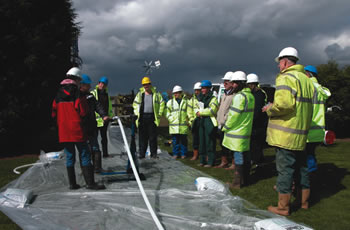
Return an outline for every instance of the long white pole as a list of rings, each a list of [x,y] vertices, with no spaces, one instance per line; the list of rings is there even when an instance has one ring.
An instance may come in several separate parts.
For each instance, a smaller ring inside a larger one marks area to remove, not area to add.
[[[119,126],[121,130],[125,146],[125,148],[127,151],[128,156],[130,161],[133,172],[140,190],[143,198],[150,213],[156,225],[159,230],[164,230],[164,229],[154,211],[146,195],[142,184],[140,179],[135,165],[132,157],[128,143],[124,130],[122,123],[119,117],[118,116],[114,116],[116,117],[113,117],[113,120],[117,119],[118,121]]]

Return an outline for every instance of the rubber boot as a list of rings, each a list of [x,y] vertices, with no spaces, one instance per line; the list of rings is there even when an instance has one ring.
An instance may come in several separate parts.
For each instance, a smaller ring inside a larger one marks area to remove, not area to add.
[[[239,189],[244,185],[243,170],[243,165],[236,165],[235,170],[233,182],[232,184],[229,184],[230,188],[233,189]]]
[[[193,152],[193,157],[190,159],[191,161],[196,160],[198,159],[198,155],[199,155],[198,149],[194,149]]]
[[[232,162],[232,163],[230,167],[226,168],[226,170],[235,170],[235,162],[233,157]]]
[[[278,205],[277,207],[273,206],[269,206],[268,209],[269,211],[274,213],[277,214],[284,216],[288,216],[289,214],[289,203],[291,196],[291,194],[283,194],[279,193],[279,198]]]
[[[308,209],[309,205],[309,202],[308,202],[310,195],[310,189],[302,189],[301,192],[301,208],[304,209]]]
[[[99,151],[95,151],[94,153],[93,151],[94,166],[93,164],[94,168],[94,172],[97,173],[101,173],[102,171],[102,159],[101,152]]]
[[[221,162],[220,165],[213,167],[216,168],[224,168],[228,165],[228,161],[226,156],[222,156],[221,158]]]
[[[100,185],[96,183],[95,183],[94,179],[94,175],[93,168],[92,166],[83,166],[82,169],[83,175],[86,183],[86,187],[87,189],[96,190],[100,190],[105,189],[105,187],[104,185]]]
[[[75,171],[74,167],[67,167],[68,178],[69,182],[69,189],[74,190],[79,189],[80,187],[76,182]]]

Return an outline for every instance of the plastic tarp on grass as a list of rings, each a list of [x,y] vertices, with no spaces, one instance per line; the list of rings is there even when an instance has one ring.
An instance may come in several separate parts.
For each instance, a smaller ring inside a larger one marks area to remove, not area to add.
[[[108,189],[98,191],[88,190],[84,188],[76,190],[69,190],[65,163],[65,159],[52,161],[50,164],[34,165],[16,180],[10,183],[1,189],[3,193],[7,188],[31,191],[33,195],[31,202],[23,208],[10,207],[0,202],[0,210],[23,229],[41,229],[45,230],[54,229],[60,230],[67,229],[157,229],[142,197],[135,180],[131,180],[130,176],[125,174],[107,175],[95,175],[95,180],[104,183]],[[146,178],[142,183],[150,202],[164,229],[253,229],[256,222],[262,220],[279,216],[264,210],[260,210],[250,203],[236,196],[232,196],[227,189],[223,192],[207,191],[197,191],[195,184],[195,178],[209,176],[178,161],[172,159],[166,151],[160,151],[158,159],[144,159],[139,162],[139,168]],[[112,158],[103,158],[103,168],[115,172],[125,172],[127,163],[127,156],[118,126],[112,126],[109,130],[109,152]],[[77,183],[81,185],[85,183],[77,160],[75,167],[77,178]],[[127,136],[130,137],[130,130],[127,129]]]

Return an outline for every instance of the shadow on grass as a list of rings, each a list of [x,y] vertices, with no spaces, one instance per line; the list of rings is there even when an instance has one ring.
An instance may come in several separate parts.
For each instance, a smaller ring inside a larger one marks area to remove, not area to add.
[[[264,161],[263,163],[259,164],[259,166],[257,167],[252,167],[250,178],[250,183],[248,184],[252,185],[257,183],[261,180],[262,180],[277,176],[277,174],[275,162],[275,157],[274,155],[272,156],[265,156]]]
[[[336,194],[340,191],[347,188],[341,183],[344,177],[350,174],[346,168],[339,168],[331,163],[323,163],[318,165],[318,169],[315,174],[311,174],[310,178],[311,182],[311,186],[310,205],[316,204],[322,200],[330,197]]]

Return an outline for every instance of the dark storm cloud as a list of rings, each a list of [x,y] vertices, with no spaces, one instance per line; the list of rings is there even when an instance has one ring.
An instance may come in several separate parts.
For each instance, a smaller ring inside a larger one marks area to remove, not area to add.
[[[330,58],[346,63],[350,60],[349,50],[350,44],[348,36],[350,30],[348,13],[350,9],[350,5],[347,0],[340,0],[330,1],[326,0],[294,1],[272,0],[265,1],[261,0],[241,1],[223,0],[219,1],[203,0],[188,1],[182,0],[172,1],[168,0],[102,1],[73,0],[79,17],[76,21],[81,21],[83,28],[79,42],[80,54],[84,62],[83,71],[91,75],[95,81],[104,74],[110,78],[110,89],[112,93],[128,93],[132,88],[139,89],[143,71],[142,67],[144,60],[161,60],[161,68],[153,72],[151,77],[153,84],[163,91],[170,89],[176,84],[181,85],[185,90],[192,91],[193,84],[197,81],[207,79],[217,82],[228,71],[242,70],[248,73],[253,72],[259,75],[262,83],[274,83],[275,76],[278,71],[277,65],[273,60],[278,54],[281,49],[287,46],[293,46],[298,49],[302,64],[311,64],[316,65],[324,63]]]

